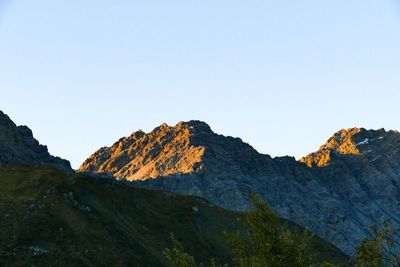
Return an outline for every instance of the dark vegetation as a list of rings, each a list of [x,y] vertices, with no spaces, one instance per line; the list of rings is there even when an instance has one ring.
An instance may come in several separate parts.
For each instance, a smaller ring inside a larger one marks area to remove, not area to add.
[[[355,265],[363,267],[375,267],[379,266],[390,267],[396,267],[400,266],[399,229],[394,228],[392,223],[386,220],[380,228],[372,227],[370,228],[371,235],[364,240],[358,249],[355,259]]]
[[[312,249],[312,236],[306,229],[301,236],[289,227],[283,227],[279,225],[278,219],[266,202],[254,195],[253,200],[254,207],[253,211],[248,213],[244,220],[247,227],[245,233],[226,233],[226,236],[232,248],[233,260],[231,264],[226,263],[222,264],[218,262],[214,259],[210,259],[207,264],[196,262],[195,258],[185,251],[183,244],[176,239],[174,235],[171,235],[172,247],[164,250],[164,255],[168,259],[172,266],[181,267],[203,267],[201,266],[222,267],[234,266],[243,267],[284,267],[288,266],[303,267],[313,266],[326,267],[344,266],[365,267],[400,267],[399,229],[394,228],[392,223],[389,221],[384,222],[380,228],[370,227],[370,236],[364,239],[358,248],[355,256],[351,261],[345,262],[321,261],[321,257],[316,254],[318,250]]]
[[[349,265],[350,267],[350,262],[326,261],[321,261],[321,258],[318,254],[318,250],[313,249],[312,244],[312,235],[305,229],[302,234],[290,227],[281,225],[277,217],[267,203],[254,195],[253,198],[254,211],[248,213],[244,220],[247,230],[243,233],[224,233],[231,246],[233,257],[233,263],[221,263],[211,258],[207,264],[196,262],[195,258],[185,251],[183,244],[176,239],[174,235],[171,235],[172,247],[164,250],[164,254],[170,262],[172,266],[180,267],[219,266],[258,267],[279,267],[294,266],[299,267],[318,266],[323,267]]]
[[[244,248],[243,259],[237,256],[242,241],[250,245],[249,249],[253,250],[258,233],[248,236],[249,222],[254,221],[256,213],[247,214],[231,212],[214,206],[198,198],[182,196],[164,192],[141,189],[117,184],[109,179],[96,178],[80,174],[67,173],[50,168],[9,165],[0,168],[0,265],[7,266],[176,266],[168,257],[167,247],[171,247],[171,232],[175,240],[169,253],[182,252],[197,264],[202,262],[206,265],[224,263],[234,266],[240,265],[240,261],[252,260],[251,252]],[[307,248],[314,262],[321,263],[325,261],[344,266],[349,259],[332,245],[316,237],[310,238],[303,235],[303,229],[291,223],[275,218],[274,224],[277,231],[274,235],[262,234],[261,238],[273,238],[277,234],[290,244],[307,237]],[[269,252],[280,255],[287,244],[282,243],[283,248],[275,248]],[[302,252],[303,247],[296,247],[293,251],[294,259]],[[254,229],[262,231],[264,226],[256,225]]]

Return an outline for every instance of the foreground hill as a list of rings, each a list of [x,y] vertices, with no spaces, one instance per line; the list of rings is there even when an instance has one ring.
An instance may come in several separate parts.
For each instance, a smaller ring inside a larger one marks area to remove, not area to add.
[[[222,262],[229,262],[233,259],[223,231],[242,231],[241,218],[247,215],[225,210],[211,205],[200,199],[163,192],[136,188],[117,184],[111,180],[91,177],[81,174],[73,174],[46,167],[31,167],[16,165],[4,165],[0,169],[0,265],[9,266],[168,266],[162,253],[163,249],[170,246],[169,236],[172,232],[185,246],[190,254],[194,255],[198,261],[208,262],[210,258],[218,259]],[[313,238],[313,246],[320,255],[319,259],[345,264],[347,259],[338,249],[321,239]],[[297,226],[290,224],[291,228],[301,231]]]
[[[198,121],[181,122],[173,127],[164,124],[149,133],[138,131],[127,137],[122,138],[110,147],[104,147],[96,152],[82,164],[79,171],[112,175],[117,179],[129,181],[137,185],[202,197],[222,207],[234,210],[247,210],[249,201],[249,192],[255,192],[267,200],[279,215],[311,229],[315,233],[334,244],[350,255],[354,253],[356,247],[367,234],[369,226],[382,223],[385,219],[391,219],[395,222],[400,222],[400,166],[400,134],[395,131],[369,131],[357,128],[339,131],[321,149],[298,162],[294,158],[288,157],[272,158],[267,155],[260,154],[249,145],[236,138],[222,136],[214,133],[206,123]]]
[[[34,138],[31,130],[26,126],[17,126],[7,115],[0,111],[0,165],[6,163],[17,163],[38,166],[49,166],[69,171],[73,171],[69,162],[60,158],[52,156],[49,154],[46,146],[40,145],[38,141]]]

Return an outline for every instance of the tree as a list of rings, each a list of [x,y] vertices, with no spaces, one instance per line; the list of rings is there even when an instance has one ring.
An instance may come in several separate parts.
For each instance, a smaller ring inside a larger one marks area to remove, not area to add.
[[[366,267],[376,267],[381,266],[396,267],[400,266],[400,257],[399,244],[398,240],[399,230],[394,228],[390,220],[383,223],[382,228],[371,227],[370,230],[371,235],[363,240],[360,246],[357,250],[355,261],[355,266]]]
[[[293,266],[302,267],[311,266],[314,261],[309,249],[311,234],[306,230],[300,238],[296,237],[289,229],[283,230],[279,225],[278,218],[266,202],[257,196],[253,194],[252,201],[254,209],[247,217],[245,223],[248,229],[248,242],[244,241],[239,234],[227,234],[229,239],[235,256],[236,263],[241,267],[266,267],[271,266],[275,267],[286,266]]]
[[[278,218],[266,202],[256,195],[251,196],[254,209],[245,218],[246,233],[226,233],[227,238],[231,246],[234,257],[234,266],[243,267],[307,267],[311,266],[330,267],[335,267],[327,262],[320,265],[315,263],[314,256],[311,252],[310,243],[312,237],[309,231],[306,230],[302,235],[296,235],[287,227],[280,226]],[[185,252],[182,244],[171,234],[172,248],[164,250],[164,254],[173,267],[200,267],[204,265],[197,264],[192,256]],[[216,261],[212,260],[208,266],[217,267]]]
[[[164,256],[165,256],[172,266],[177,267],[197,267],[197,265],[194,258],[185,251],[182,243],[176,239],[174,235],[172,234],[171,233],[172,249],[168,248],[163,251]]]

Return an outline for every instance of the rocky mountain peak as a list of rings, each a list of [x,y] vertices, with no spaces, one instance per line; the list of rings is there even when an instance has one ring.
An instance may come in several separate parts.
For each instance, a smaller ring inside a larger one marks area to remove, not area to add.
[[[332,137],[328,139],[326,143],[321,146],[318,151],[312,153],[307,156],[300,159],[300,161],[310,167],[316,166],[317,167],[323,167],[329,165],[336,156],[345,155],[357,155],[361,156],[377,150],[382,145],[393,139],[392,137],[396,136],[396,131],[391,131],[387,132],[383,129],[375,130],[367,130],[364,128],[350,128],[348,129],[343,129],[335,133]]]
[[[51,156],[48,152],[47,147],[42,145],[34,138],[31,130],[26,126],[17,126],[7,115],[0,111],[0,164],[11,163],[17,163],[29,165],[50,166],[65,170],[72,171],[71,167],[69,162],[60,158]]]
[[[163,124],[147,134],[139,130],[128,137],[122,138],[111,146],[103,148],[97,151],[82,164],[79,170],[83,172],[90,172],[106,174],[110,174],[119,179],[126,179],[130,181],[152,179],[163,176],[190,174],[205,172],[214,172],[216,176],[225,172],[226,176],[240,175],[243,170],[257,172],[262,168],[255,156],[259,154],[249,145],[243,142],[239,138],[227,137],[214,133],[205,122],[193,120],[185,122],[181,121],[173,127]]]
[[[196,120],[192,120],[185,122],[186,121],[182,121],[177,124],[177,128],[185,128],[197,131],[213,132],[212,131],[209,125],[206,123],[202,121]]]
[[[197,121],[190,121],[188,122],[180,122],[175,126],[170,126],[165,123],[157,127],[148,133],[139,130],[127,137],[123,137],[111,146],[102,148],[95,153],[80,166],[79,171],[110,174],[118,178],[132,180],[139,180],[180,173],[189,173],[198,172],[203,169],[201,162],[205,151],[204,147],[191,140],[197,134],[206,131],[211,131],[210,127],[203,122]]]

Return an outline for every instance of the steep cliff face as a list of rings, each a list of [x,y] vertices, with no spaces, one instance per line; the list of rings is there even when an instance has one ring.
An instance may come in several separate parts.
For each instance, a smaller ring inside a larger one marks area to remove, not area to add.
[[[323,145],[320,150],[298,161],[290,157],[271,158],[267,155],[260,154],[249,145],[237,138],[227,137],[213,133],[209,126],[202,122],[193,121],[180,123],[174,127],[164,125],[147,134],[139,132],[130,137],[124,138],[109,148],[102,148],[86,161],[79,170],[84,171],[113,174],[117,179],[126,179],[142,186],[202,197],[225,208],[236,210],[245,210],[249,208],[249,192],[255,192],[265,198],[281,216],[309,228],[315,233],[336,245],[349,254],[353,253],[356,246],[366,234],[370,225],[379,223],[386,219],[399,221],[400,191],[398,185],[400,178],[400,154],[399,134],[394,131],[386,132],[384,130],[372,131],[357,128],[339,131]]]
[[[72,171],[71,167],[69,162],[60,158],[51,156],[48,152],[47,147],[39,144],[39,142],[34,138],[31,130],[25,126],[16,126],[15,124],[7,115],[0,111],[0,165],[6,163],[19,163],[28,165],[43,166],[49,166],[68,171]]]

